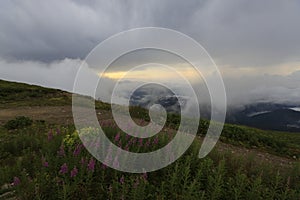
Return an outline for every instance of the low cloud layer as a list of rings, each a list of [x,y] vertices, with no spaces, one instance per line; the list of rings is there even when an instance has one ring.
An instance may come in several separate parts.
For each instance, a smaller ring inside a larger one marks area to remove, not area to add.
[[[0,59],[0,79],[39,85],[47,87],[62,89],[68,91],[72,91],[75,78],[77,72],[82,62],[81,60],[77,59],[66,59],[49,63],[45,63],[36,61],[8,61],[4,59]]]
[[[236,107],[242,107],[246,104],[256,103],[261,102],[265,102],[282,103],[289,104],[300,105],[300,70],[288,75],[268,75],[268,74],[252,76],[245,76],[233,78],[229,78],[225,77],[224,80],[227,90],[227,96],[229,105]]]
[[[299,105],[300,103],[300,70],[288,75],[252,75],[240,77],[233,77],[223,76],[226,89],[228,102],[229,107],[242,107],[247,104],[258,102],[264,102],[285,103]],[[69,91],[72,91],[75,78],[77,71],[82,63],[82,60],[76,59],[65,59],[60,61],[56,61],[48,64],[36,61],[10,62],[0,58],[0,79],[2,79],[23,82],[40,85],[48,87],[58,88]],[[115,80],[105,78],[102,84],[105,85],[106,90],[97,94],[97,97],[105,101],[109,101],[109,98],[116,83]],[[200,91],[204,91],[205,96],[198,100],[204,104],[208,102],[208,95],[205,91],[204,87],[201,83],[197,84],[193,83],[193,87],[198,87]],[[128,97],[128,93],[125,88],[132,88],[133,82],[124,82],[122,85],[124,97]],[[179,82],[176,86],[176,91],[184,96],[187,95],[184,87],[181,87]]]

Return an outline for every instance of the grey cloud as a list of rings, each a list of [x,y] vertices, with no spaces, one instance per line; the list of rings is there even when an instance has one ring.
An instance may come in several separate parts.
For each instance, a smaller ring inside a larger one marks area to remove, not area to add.
[[[120,31],[136,27],[149,26],[158,26],[175,29],[193,37],[205,47],[216,61],[218,65],[248,66],[267,66],[287,62],[299,61],[300,47],[300,27],[298,23],[300,16],[300,2],[294,1],[266,0],[243,1],[201,0],[179,1],[170,0],[162,1],[154,0],[150,1],[124,0],[108,1],[104,0],[96,1],[69,1],[65,0],[41,1],[36,0],[24,1],[5,0],[0,2],[0,55],[7,58],[37,60],[49,61],[66,58],[84,58],[92,48],[107,37]]]
[[[49,63],[45,63],[36,61],[15,61],[11,62],[0,58],[0,79],[12,81],[21,82],[55,88],[62,89],[68,91],[72,91],[75,78],[77,72],[82,61],[78,59],[66,59]]]
[[[30,0],[26,1],[10,0],[2,0],[0,4],[0,57],[5,58],[0,60],[0,78],[4,79],[31,83],[51,87],[60,88],[71,92],[75,75],[82,60],[97,44],[115,33],[132,28],[147,26],[156,26],[174,29],[182,32],[195,39],[206,48],[218,66],[247,67],[257,68],[257,74],[259,74],[259,67],[268,67],[291,63],[296,63],[300,61],[300,28],[299,24],[300,14],[300,1],[268,0],[264,1],[256,0],[251,1],[196,0],[183,1],[177,0],[167,0],[163,1],[155,0],[148,1],[144,0],[87,0],[54,0],[50,1]],[[224,77],[229,106],[242,106],[246,104],[261,101],[267,101],[299,104],[300,94],[300,70],[287,76],[281,75],[242,75],[235,77]],[[148,61],[150,55],[139,56],[138,54],[123,62],[127,65]],[[101,94],[104,99],[111,93],[115,81],[107,79],[108,91]],[[157,60],[164,61],[168,56],[162,57],[157,56]]]
[[[224,81],[226,86],[226,90],[229,104],[229,106],[234,107],[242,107],[247,104],[262,102],[285,103],[289,104],[300,105],[300,87],[299,89],[300,81],[300,71],[298,71],[286,76],[282,75],[269,75],[245,76],[233,78],[224,77]]]
[[[203,43],[206,43],[210,52],[217,60],[221,65],[225,64],[237,66],[258,66],[262,67],[268,65],[274,65],[285,62],[299,60],[299,56],[300,50],[299,46],[300,40],[298,36],[300,33],[300,26],[298,26],[298,20],[300,17],[300,3],[297,1],[255,1],[214,1],[207,7],[196,14],[195,18],[200,18],[204,20],[203,27],[204,32]],[[192,21],[192,26],[200,25],[196,22]]]
[[[0,55],[20,59],[28,59],[50,61],[67,57],[74,58],[82,58],[98,43],[112,34],[119,32],[126,23],[124,24],[130,15],[125,13],[128,12],[123,5],[117,2],[107,1],[99,1],[94,4],[85,5],[72,1],[63,0],[43,1],[34,0],[30,1],[2,1],[0,4],[0,24],[1,28],[0,35]]]
[[[286,76],[282,75],[261,75],[257,76],[229,77],[224,77],[224,79],[227,95],[229,107],[243,107],[244,105],[256,102],[263,102],[286,103],[300,105],[300,71],[298,71]],[[0,79],[3,79],[41,85],[43,86],[64,89],[62,90],[72,91],[75,77],[80,65],[82,64],[82,60],[76,59],[66,59],[49,63],[49,64],[37,61],[9,62],[3,59],[0,59]],[[96,96],[105,101],[109,102],[113,90],[116,83],[114,80],[108,79],[102,79],[101,85],[107,90],[97,91]],[[198,95],[198,100],[201,105],[209,104],[209,95],[205,86],[201,83],[193,83],[193,87]],[[132,88],[138,82],[125,81],[121,83],[122,91],[123,92],[120,97],[128,98],[129,93],[128,88]],[[174,86],[178,94],[183,96],[187,96],[186,89],[179,83]]]

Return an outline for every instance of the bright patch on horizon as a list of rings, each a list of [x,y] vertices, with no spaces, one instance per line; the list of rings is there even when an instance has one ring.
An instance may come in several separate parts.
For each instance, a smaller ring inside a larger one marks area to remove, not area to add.
[[[165,67],[161,67],[154,66],[156,67],[152,67],[138,68],[134,70],[130,71],[111,71],[103,73],[102,76],[108,78],[116,80],[123,79],[130,80],[147,81],[164,80],[173,81],[171,80],[176,81],[176,77],[182,76],[188,80],[197,80],[201,79],[201,77],[195,69],[191,67],[182,67],[180,68],[178,67],[170,69]],[[101,74],[98,75],[101,76]]]

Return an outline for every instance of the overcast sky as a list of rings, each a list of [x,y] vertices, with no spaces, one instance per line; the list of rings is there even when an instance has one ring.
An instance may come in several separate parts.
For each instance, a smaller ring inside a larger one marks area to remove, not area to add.
[[[97,44],[110,36],[119,32],[133,28],[150,26],[170,28],[181,32],[191,37],[201,44],[208,52],[221,70],[228,95],[229,104],[244,104],[259,101],[267,101],[300,103],[300,1],[264,0],[239,0],[190,0],[186,1],[178,0],[55,0],[48,1],[32,0],[23,1],[16,0],[1,0],[0,5],[0,78],[10,80],[33,83],[53,87],[71,90],[76,72],[81,62]]]

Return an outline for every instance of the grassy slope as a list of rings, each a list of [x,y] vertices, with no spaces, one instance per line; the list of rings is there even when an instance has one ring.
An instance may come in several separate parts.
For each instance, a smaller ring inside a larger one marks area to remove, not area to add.
[[[3,108],[13,107],[26,106],[34,106],[57,105],[65,105],[69,103],[71,99],[71,95],[67,93],[60,90],[45,88],[37,86],[20,83],[9,82],[0,80],[0,103],[1,101],[0,107]]]
[[[197,152],[200,146],[200,140],[196,140],[195,144],[183,158],[163,170],[148,174],[148,179],[143,182],[143,176],[132,175],[117,173],[113,170],[101,171],[101,163],[96,164],[97,170],[92,174],[83,174],[75,180],[58,174],[58,170],[64,162],[74,166],[77,161],[73,155],[74,145],[66,146],[66,157],[62,159],[55,156],[63,138],[74,131],[74,127],[70,126],[66,127],[58,125],[42,124],[35,122],[32,126],[20,130],[7,131],[4,127],[0,127],[0,172],[0,186],[17,176],[25,183],[16,189],[17,194],[29,199],[36,195],[48,199],[54,193],[53,199],[61,198],[65,195],[70,198],[80,197],[85,198],[100,194],[106,199],[120,199],[124,194],[128,194],[124,199],[141,199],[141,195],[146,199],[182,199],[186,198],[191,199],[209,198],[214,199],[230,199],[234,196],[245,199],[251,199],[251,195],[255,199],[264,198],[268,199],[277,198],[297,198],[299,194],[300,174],[299,168],[284,169],[284,174],[277,174],[278,167],[272,166],[263,166],[250,155],[241,157],[239,153],[229,154],[212,152],[209,157],[203,160],[197,159]],[[221,137],[221,142],[238,146],[234,151],[240,151],[245,148],[255,148],[255,152],[261,154],[271,153],[286,157],[300,156],[300,134],[269,131],[264,131],[248,127],[226,124]],[[37,106],[71,106],[71,94],[58,90],[44,88],[25,84],[0,81],[0,94],[1,108],[17,109],[18,107]],[[133,117],[148,120],[147,110],[135,107],[131,109]],[[175,130],[180,120],[179,116],[169,115],[167,125]],[[199,135],[204,137],[209,121],[202,120],[200,124]],[[56,130],[57,126],[61,133],[49,142],[49,130]],[[41,156],[50,161],[50,169],[41,168]],[[95,106],[101,110],[108,110],[109,105],[98,101]],[[1,187],[0,192],[0,199],[3,194],[8,194],[13,189]],[[112,138],[119,131],[107,127]],[[57,179],[63,182],[68,188],[60,188]],[[125,176],[125,184],[120,184],[121,176]],[[139,187],[135,187],[135,182],[141,179]],[[83,152],[85,158],[89,156],[88,152]],[[225,149],[231,146],[223,145]],[[100,176],[102,182],[97,181]],[[77,194],[78,190],[83,192]],[[79,171],[84,170],[79,167]],[[98,188],[94,190],[90,188]]]
[[[268,152],[280,155],[292,157],[295,156],[299,158],[300,156],[300,133],[291,133],[259,130],[259,129],[237,125],[225,124],[221,137],[221,141],[236,145],[244,146],[250,148],[258,148]],[[70,93],[55,89],[46,88],[38,86],[20,83],[11,82],[0,80],[0,108],[9,108],[16,109],[21,107],[36,106],[70,106],[72,102],[72,96]],[[147,110],[137,107],[131,107],[131,113],[132,117],[140,119],[148,120],[149,118]],[[180,117],[176,115],[170,115],[168,118],[167,125],[175,129],[180,122]],[[199,135],[204,136],[210,122],[203,119],[200,124]],[[98,110],[109,110],[111,105],[98,101],[94,104]]]
[[[54,89],[21,83],[11,82],[0,80],[0,108],[14,108],[28,106],[60,106],[71,105],[72,101],[72,94],[58,89]],[[107,109],[108,105],[97,100],[95,107],[99,109]]]

